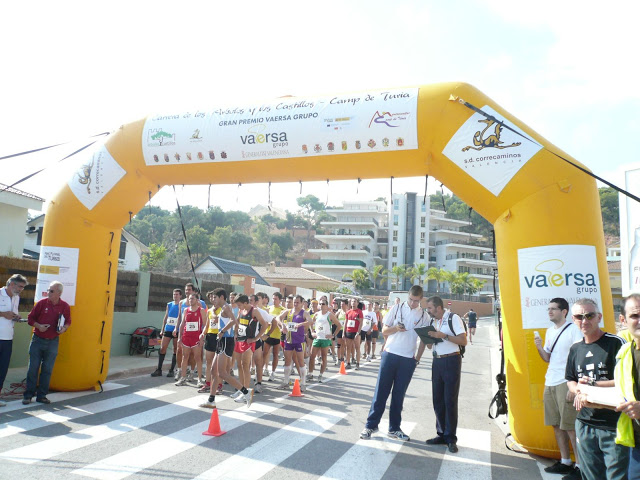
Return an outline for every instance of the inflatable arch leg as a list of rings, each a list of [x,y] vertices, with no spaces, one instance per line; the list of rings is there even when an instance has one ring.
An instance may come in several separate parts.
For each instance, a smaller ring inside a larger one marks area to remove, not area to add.
[[[284,98],[260,105],[158,115],[120,127],[53,199],[47,213],[43,244],[52,248],[78,249],[77,276],[72,328],[62,338],[52,380],[54,389],[75,390],[90,388],[105,380],[108,368],[120,235],[121,229],[160,186],[175,184],[223,184],[350,179],[434,175],[495,226],[504,329],[511,432],[517,441],[536,454],[556,456],[556,445],[551,428],[543,428],[542,392],[546,367],[533,347],[533,330],[547,327],[546,302],[555,296],[596,298],[604,313],[606,330],[614,331],[614,325],[598,193],[593,179],[549,153],[558,150],[479,91],[463,82],[310,98]],[[41,261],[39,282],[46,283],[48,270]],[[501,125],[496,119],[515,129],[516,133]],[[470,109],[477,106],[485,115]]]

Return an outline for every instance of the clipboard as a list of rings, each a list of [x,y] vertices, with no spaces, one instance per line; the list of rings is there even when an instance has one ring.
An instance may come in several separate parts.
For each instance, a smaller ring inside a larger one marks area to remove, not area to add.
[[[434,344],[441,343],[443,340],[439,338],[435,338],[428,335],[428,332],[432,331],[436,331],[435,327],[431,326],[427,326],[425,327],[419,327],[414,329],[419,336],[422,342],[426,344]]]

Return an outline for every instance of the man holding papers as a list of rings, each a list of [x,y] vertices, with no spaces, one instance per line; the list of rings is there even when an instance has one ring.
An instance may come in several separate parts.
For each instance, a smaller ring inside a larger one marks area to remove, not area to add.
[[[582,478],[586,480],[626,480],[629,455],[629,449],[615,443],[617,422],[620,414],[606,408],[598,408],[590,403],[586,386],[594,387],[613,387],[616,355],[625,342],[622,338],[602,331],[599,326],[602,316],[596,303],[592,299],[584,298],[576,301],[571,309],[574,321],[579,321],[584,338],[581,342],[576,343],[571,346],[567,362],[565,376],[570,391],[575,394],[574,405],[578,411],[575,426]]]
[[[617,354],[618,361],[615,372],[616,389],[624,402],[617,406],[617,411],[622,412],[618,421],[616,443],[629,447],[630,453],[628,472],[628,479],[640,479],[640,400],[638,381],[638,367],[640,360],[640,294],[633,294],[624,299],[620,317],[620,321],[627,326],[632,339],[631,343],[624,345]]]
[[[29,404],[35,394],[37,402],[47,404],[51,403],[46,396],[48,394],[51,375],[58,352],[58,337],[67,330],[71,323],[70,306],[60,298],[64,287],[61,282],[54,281],[49,286],[46,297],[39,301],[28,315],[28,322],[30,326],[35,327],[29,349],[29,363],[26,388],[22,404]],[[39,381],[37,375],[40,369]]]

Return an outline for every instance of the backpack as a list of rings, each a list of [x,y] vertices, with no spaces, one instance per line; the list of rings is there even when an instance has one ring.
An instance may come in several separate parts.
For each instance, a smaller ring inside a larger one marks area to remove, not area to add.
[[[455,331],[453,327],[452,316],[455,315],[451,312],[448,312],[448,323],[450,331],[454,333],[454,337],[456,335]],[[464,354],[466,350],[465,346],[460,345],[457,347],[459,347],[461,358],[464,358]],[[465,335],[466,335],[468,331],[466,322],[465,321],[461,319],[462,322],[465,330]]]

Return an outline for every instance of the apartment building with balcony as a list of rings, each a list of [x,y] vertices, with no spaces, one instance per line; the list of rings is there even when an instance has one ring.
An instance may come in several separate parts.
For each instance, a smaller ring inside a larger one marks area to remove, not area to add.
[[[385,202],[377,201],[344,201],[342,208],[329,209],[325,211],[335,219],[328,221],[320,223],[324,233],[314,237],[324,245],[320,248],[309,249],[309,253],[319,257],[318,259],[303,259],[303,267],[330,278],[342,281],[343,276],[359,268],[370,270],[377,264],[385,264],[386,260],[388,236],[387,231],[387,208]]]
[[[480,244],[481,235],[463,232],[461,228],[469,224],[465,221],[446,218],[444,211],[430,208],[430,199],[411,193],[393,194],[392,205],[389,211],[389,247],[388,270],[398,265],[408,265],[425,264],[429,267],[442,268],[449,271],[467,272],[472,276],[486,282],[480,294],[492,294],[493,270],[497,265],[491,249]],[[389,288],[407,290],[411,285],[411,280],[407,278],[399,285],[395,285],[392,277],[389,282]],[[435,280],[428,283],[428,291],[436,291]]]

